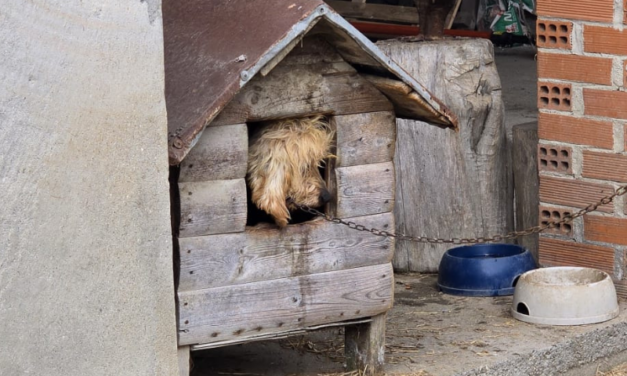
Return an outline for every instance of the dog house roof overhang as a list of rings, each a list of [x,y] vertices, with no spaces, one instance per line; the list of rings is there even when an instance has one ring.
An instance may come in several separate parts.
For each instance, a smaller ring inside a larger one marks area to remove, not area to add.
[[[206,125],[216,117],[250,79],[260,72],[266,73],[279,63],[306,34],[317,34],[334,46],[343,58],[351,64],[389,98],[399,116],[428,122],[441,127],[457,128],[457,119],[443,104],[345,20],[320,0],[277,0],[261,1],[239,0],[191,0],[185,1],[163,0],[163,9],[165,49],[165,82],[168,122],[169,161],[172,166],[180,163],[192,147]]]

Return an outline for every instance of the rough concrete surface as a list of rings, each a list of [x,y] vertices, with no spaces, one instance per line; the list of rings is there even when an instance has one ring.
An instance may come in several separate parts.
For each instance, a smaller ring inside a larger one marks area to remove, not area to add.
[[[135,1],[55,0],[40,2],[5,0],[0,11],[0,181],[2,204],[0,211],[0,376],[36,375],[174,375],[177,371],[175,314],[173,284],[163,70],[163,46],[159,3]]]

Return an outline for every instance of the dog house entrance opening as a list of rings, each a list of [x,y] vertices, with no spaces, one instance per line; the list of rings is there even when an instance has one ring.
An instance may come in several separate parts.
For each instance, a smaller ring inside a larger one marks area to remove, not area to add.
[[[328,190],[327,182],[331,167],[328,162],[332,155],[336,133],[332,130],[328,116],[316,116],[247,123],[249,139],[247,177],[247,199],[248,207],[247,226],[254,226],[261,223],[273,223],[280,227],[311,221],[315,216],[298,209],[296,205],[302,205],[325,211],[326,204],[332,200],[333,193]]]

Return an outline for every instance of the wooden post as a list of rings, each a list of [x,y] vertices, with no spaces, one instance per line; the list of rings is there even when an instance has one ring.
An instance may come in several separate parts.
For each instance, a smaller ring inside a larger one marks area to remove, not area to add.
[[[512,162],[515,199],[516,230],[521,230],[538,225],[539,217],[539,193],[538,172],[537,149],[538,141],[537,122],[533,122],[513,126],[513,132],[512,155]],[[538,250],[539,234],[532,234],[518,239],[517,243],[526,248],[532,253],[537,263],[538,261]]]
[[[179,376],[189,376],[191,369],[190,365],[191,363],[190,346],[182,346],[178,348],[178,356],[179,372]]]
[[[500,79],[494,63],[493,46],[488,40],[465,39],[407,43],[396,41],[381,41],[378,46],[443,102],[459,117],[459,131],[443,130],[421,122],[398,119],[397,124],[397,143],[395,159],[396,181],[395,220],[397,233],[409,235],[448,238],[483,237],[507,232],[513,229],[513,192],[508,165],[509,154],[507,150]],[[442,254],[451,246],[419,243],[398,240],[393,267],[402,271],[437,271]]]
[[[444,38],[444,29],[446,25],[447,17],[455,5],[455,0],[440,0],[436,1],[428,0],[414,0],[419,14],[419,24],[421,28],[421,33],[428,39]]]
[[[376,375],[381,374],[384,363],[385,343],[386,313],[372,317],[372,322],[345,327],[345,352],[348,370],[355,370],[363,372],[363,375]]]

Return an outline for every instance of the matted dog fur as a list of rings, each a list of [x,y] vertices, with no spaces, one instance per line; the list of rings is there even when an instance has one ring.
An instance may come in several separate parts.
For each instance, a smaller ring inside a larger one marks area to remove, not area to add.
[[[314,207],[318,207],[331,200],[331,196],[319,171],[326,159],[332,157],[331,150],[333,144],[334,134],[325,118],[320,116],[304,118],[282,120],[263,123],[252,138],[249,147],[247,178],[251,193],[251,200],[257,207],[271,215],[278,227],[285,227],[291,218],[290,211],[297,209],[296,204]]]

